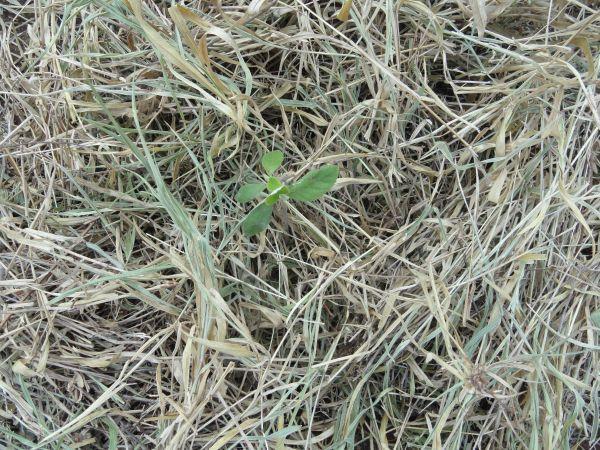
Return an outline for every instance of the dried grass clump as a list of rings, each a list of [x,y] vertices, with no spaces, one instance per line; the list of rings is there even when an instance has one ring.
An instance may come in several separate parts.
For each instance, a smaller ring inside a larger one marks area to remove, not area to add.
[[[599,132],[600,12],[595,1],[439,0],[252,1],[6,0],[0,3],[0,448],[204,448],[591,449],[599,446],[600,208]],[[333,191],[316,203],[278,205],[270,229],[259,238],[244,238],[239,224],[249,210],[233,200],[241,184],[260,176],[259,159],[271,149],[285,152],[284,177],[296,178],[322,163],[337,164],[341,175]]]

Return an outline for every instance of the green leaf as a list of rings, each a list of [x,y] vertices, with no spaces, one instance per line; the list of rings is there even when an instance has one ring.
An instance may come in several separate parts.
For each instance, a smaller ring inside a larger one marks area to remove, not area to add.
[[[270,177],[267,183],[267,189],[269,192],[273,192],[274,191],[278,188],[282,186],[282,184],[278,179],[274,177]]]
[[[277,201],[279,198],[281,194],[281,192],[278,192],[271,194],[265,199],[265,203],[268,205],[274,205]]]
[[[261,162],[264,169],[269,176],[271,175],[279,168],[283,161],[284,156],[281,151],[273,151],[265,154],[262,158]]]
[[[291,199],[307,202],[313,201],[318,199],[332,188],[336,181],[339,171],[338,167],[334,165],[327,165],[310,172],[293,185],[289,187],[289,191],[287,194]]]
[[[264,183],[251,183],[245,185],[241,187],[236,195],[235,199],[240,203],[246,203],[251,201],[258,197],[262,193],[266,186]]]
[[[245,235],[252,236],[264,231],[268,226],[273,210],[273,206],[262,203],[252,210],[244,220],[242,224],[242,229]]]

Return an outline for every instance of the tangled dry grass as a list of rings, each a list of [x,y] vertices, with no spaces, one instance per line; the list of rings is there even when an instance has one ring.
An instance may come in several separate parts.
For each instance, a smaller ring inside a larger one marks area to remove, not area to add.
[[[281,1],[2,0],[0,46],[0,446],[4,448],[182,448],[585,449],[599,448],[600,244],[599,83],[600,12],[594,0],[447,0]],[[233,199],[241,184],[260,177],[258,160],[271,149],[286,153],[285,177],[293,179],[324,163],[337,164],[341,174],[333,191],[316,203],[278,205],[270,228],[258,238],[244,238],[239,225],[248,210]]]

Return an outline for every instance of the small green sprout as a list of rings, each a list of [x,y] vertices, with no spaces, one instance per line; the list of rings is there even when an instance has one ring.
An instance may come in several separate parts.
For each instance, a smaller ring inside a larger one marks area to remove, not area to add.
[[[291,199],[306,202],[315,201],[329,191],[335,183],[339,172],[338,167],[334,165],[325,165],[310,172],[295,183],[287,185],[273,175],[281,165],[283,161],[283,154],[280,150],[266,153],[262,158],[261,164],[268,177],[267,181],[262,183],[250,183],[241,187],[236,196],[236,200],[241,203],[248,203],[260,197],[266,189],[267,197],[251,211],[242,223],[242,231],[248,236],[253,236],[265,230],[268,226],[274,206],[281,196],[285,196]]]

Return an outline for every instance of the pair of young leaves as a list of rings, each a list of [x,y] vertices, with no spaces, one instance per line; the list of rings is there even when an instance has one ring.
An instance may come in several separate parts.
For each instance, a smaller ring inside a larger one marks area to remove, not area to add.
[[[288,186],[284,184],[273,175],[283,162],[283,153],[279,151],[273,151],[265,154],[261,161],[262,166],[269,177],[267,183],[251,183],[241,187],[236,196],[236,200],[241,203],[247,203],[259,197],[266,189],[268,193],[267,197],[249,213],[242,223],[242,231],[248,236],[258,234],[267,228],[271,217],[274,205],[279,199],[283,195],[295,200],[306,202],[315,201],[329,191],[334,185],[338,175],[338,167],[333,165],[326,165],[310,172],[295,183]]]

